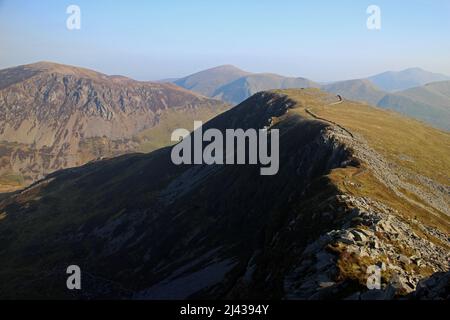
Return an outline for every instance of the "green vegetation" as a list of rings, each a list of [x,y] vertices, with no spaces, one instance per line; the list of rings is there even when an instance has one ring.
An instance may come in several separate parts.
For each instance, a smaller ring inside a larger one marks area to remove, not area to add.
[[[227,110],[229,108],[224,105],[223,107],[218,109],[209,108],[186,110],[169,110],[163,113],[158,124],[151,128],[143,131],[134,137],[134,139],[139,145],[136,150],[139,152],[147,153],[159,149],[163,147],[172,145],[175,143],[171,141],[171,136],[173,131],[178,128],[192,128],[194,121],[199,121],[206,122],[221,113]]]

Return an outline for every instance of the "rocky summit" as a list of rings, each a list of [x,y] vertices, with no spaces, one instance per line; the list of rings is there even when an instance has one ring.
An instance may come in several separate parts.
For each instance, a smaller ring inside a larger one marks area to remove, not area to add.
[[[228,108],[225,104],[193,93],[171,84],[141,82],[119,76],[109,76],[87,69],[46,62],[34,64],[16,67],[0,71],[0,192],[12,191],[26,186],[50,173],[60,169],[78,166],[99,158],[110,157],[133,152],[147,152],[170,144],[170,131],[183,125],[191,125],[193,119],[206,121]]]
[[[0,298],[84,298],[182,299],[193,298],[224,299],[431,299],[448,298],[450,243],[449,134],[397,114],[343,99],[316,89],[263,91],[205,124],[205,129],[216,128],[222,131],[234,128],[280,130],[280,170],[275,176],[261,176],[257,165],[174,165],[170,160],[171,146],[147,154],[127,155],[56,172],[18,193],[2,200],[0,207]],[[66,287],[66,267],[76,264],[81,268],[84,290],[68,291]],[[86,106],[86,112],[97,112],[100,118],[120,117],[119,111],[102,108],[103,95]],[[371,282],[373,269],[379,272],[379,282]],[[77,81],[62,77],[62,84],[76,85]],[[94,129],[102,132],[106,128],[101,126]]]

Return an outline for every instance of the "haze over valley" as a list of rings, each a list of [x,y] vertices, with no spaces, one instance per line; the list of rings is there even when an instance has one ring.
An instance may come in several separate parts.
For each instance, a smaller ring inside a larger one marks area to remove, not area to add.
[[[348,99],[366,102],[372,105],[393,110],[426,122],[432,125],[445,130],[450,130],[450,93],[447,88],[450,83],[450,77],[442,74],[433,73],[419,68],[411,68],[396,72],[386,72],[363,79],[345,80],[323,84],[301,77],[296,78],[267,73],[253,74],[230,65],[226,65],[202,71],[179,79],[169,81],[184,88],[234,105],[239,103],[256,93],[264,90],[296,88],[320,88],[325,91],[338,94]],[[408,100],[411,95],[415,97]]]

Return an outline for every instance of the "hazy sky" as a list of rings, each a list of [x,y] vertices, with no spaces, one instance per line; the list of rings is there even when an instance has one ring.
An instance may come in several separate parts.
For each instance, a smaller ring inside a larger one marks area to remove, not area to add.
[[[126,0],[0,0],[0,68],[46,60],[92,68],[110,74],[120,74],[143,80],[150,80],[182,76],[207,68],[223,64],[233,64],[248,71],[281,73],[285,75],[302,76],[318,81],[358,78],[388,70],[398,70],[410,67],[418,67],[450,75],[450,0],[371,0],[311,1],[289,0]],[[76,3],[81,9],[81,30],[70,31],[66,27],[66,7]],[[373,3],[381,8],[382,29],[378,31],[368,30],[366,24],[368,16],[366,9]]]

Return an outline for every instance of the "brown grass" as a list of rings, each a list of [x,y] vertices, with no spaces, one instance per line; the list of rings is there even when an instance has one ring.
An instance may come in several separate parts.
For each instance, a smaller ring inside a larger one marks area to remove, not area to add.
[[[450,182],[450,133],[439,130],[413,119],[408,118],[396,113],[377,108],[364,104],[348,101],[336,105],[338,98],[316,89],[305,89],[303,90],[276,90],[277,93],[289,95],[297,104],[293,111],[307,118],[313,117],[305,111],[308,109],[316,115],[337,124],[355,134],[362,136],[374,150],[381,154],[385,159],[400,170],[421,175],[429,178],[447,187]],[[414,194],[406,190],[400,190],[410,201],[398,196],[377,179],[365,167],[357,168],[350,167],[334,170],[330,175],[330,179],[344,192],[357,196],[365,196],[384,203],[397,210],[404,219],[417,219],[427,225],[437,228],[446,233],[450,234],[450,217],[436,209],[431,207]],[[408,182],[426,191],[426,187],[417,180]],[[424,236],[420,230],[415,230],[419,235]],[[438,239],[429,239],[442,244]],[[421,203],[426,209],[414,203]]]

